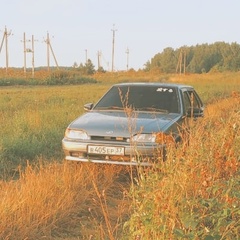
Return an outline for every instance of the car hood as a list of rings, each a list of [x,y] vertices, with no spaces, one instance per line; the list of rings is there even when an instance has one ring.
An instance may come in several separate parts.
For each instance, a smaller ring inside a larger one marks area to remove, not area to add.
[[[131,116],[127,116],[126,112],[112,111],[91,111],[84,114],[71,123],[69,127],[72,129],[81,129],[85,131],[90,135],[109,136],[119,136],[128,137],[137,133],[150,133],[160,131],[164,132],[170,130],[181,117],[180,114],[152,113],[142,112],[132,112]]]

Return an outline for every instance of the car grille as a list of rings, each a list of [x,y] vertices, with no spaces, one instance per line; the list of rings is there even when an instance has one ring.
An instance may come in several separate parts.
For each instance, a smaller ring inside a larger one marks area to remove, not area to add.
[[[127,138],[122,137],[118,137],[104,136],[91,136],[91,140],[101,141],[105,141],[120,142],[127,142]]]

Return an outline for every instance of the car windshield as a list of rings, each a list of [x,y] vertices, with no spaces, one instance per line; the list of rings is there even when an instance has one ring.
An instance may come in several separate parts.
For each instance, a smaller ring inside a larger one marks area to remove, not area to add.
[[[125,85],[121,86],[114,86],[101,98],[99,102],[95,105],[94,110],[122,110],[125,108],[129,108],[133,109],[137,111],[151,111],[171,113],[179,113],[179,103],[177,95],[176,88],[173,87],[157,86],[133,85]]]

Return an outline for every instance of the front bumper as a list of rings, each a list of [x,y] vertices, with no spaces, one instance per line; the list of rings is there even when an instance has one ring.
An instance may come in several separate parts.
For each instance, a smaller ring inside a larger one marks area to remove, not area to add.
[[[71,141],[64,138],[62,141],[62,147],[64,151],[66,160],[73,161],[85,162],[105,164],[125,165],[128,166],[152,166],[154,162],[158,159],[165,150],[165,145],[150,144],[146,145],[141,144],[135,145],[128,145],[125,143],[118,143],[118,144],[110,142],[87,142]],[[87,149],[89,144],[92,145],[110,146],[123,147],[125,148],[125,152],[124,156],[120,156],[103,154],[88,154]]]

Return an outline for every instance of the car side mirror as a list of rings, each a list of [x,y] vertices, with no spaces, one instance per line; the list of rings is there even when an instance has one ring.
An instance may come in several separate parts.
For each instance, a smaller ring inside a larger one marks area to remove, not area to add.
[[[204,116],[204,112],[203,108],[192,108],[190,107],[187,112],[187,117],[193,117],[195,118],[199,117],[203,117]]]
[[[84,105],[84,109],[85,111],[89,111],[93,108],[94,104],[92,103],[88,103]]]

